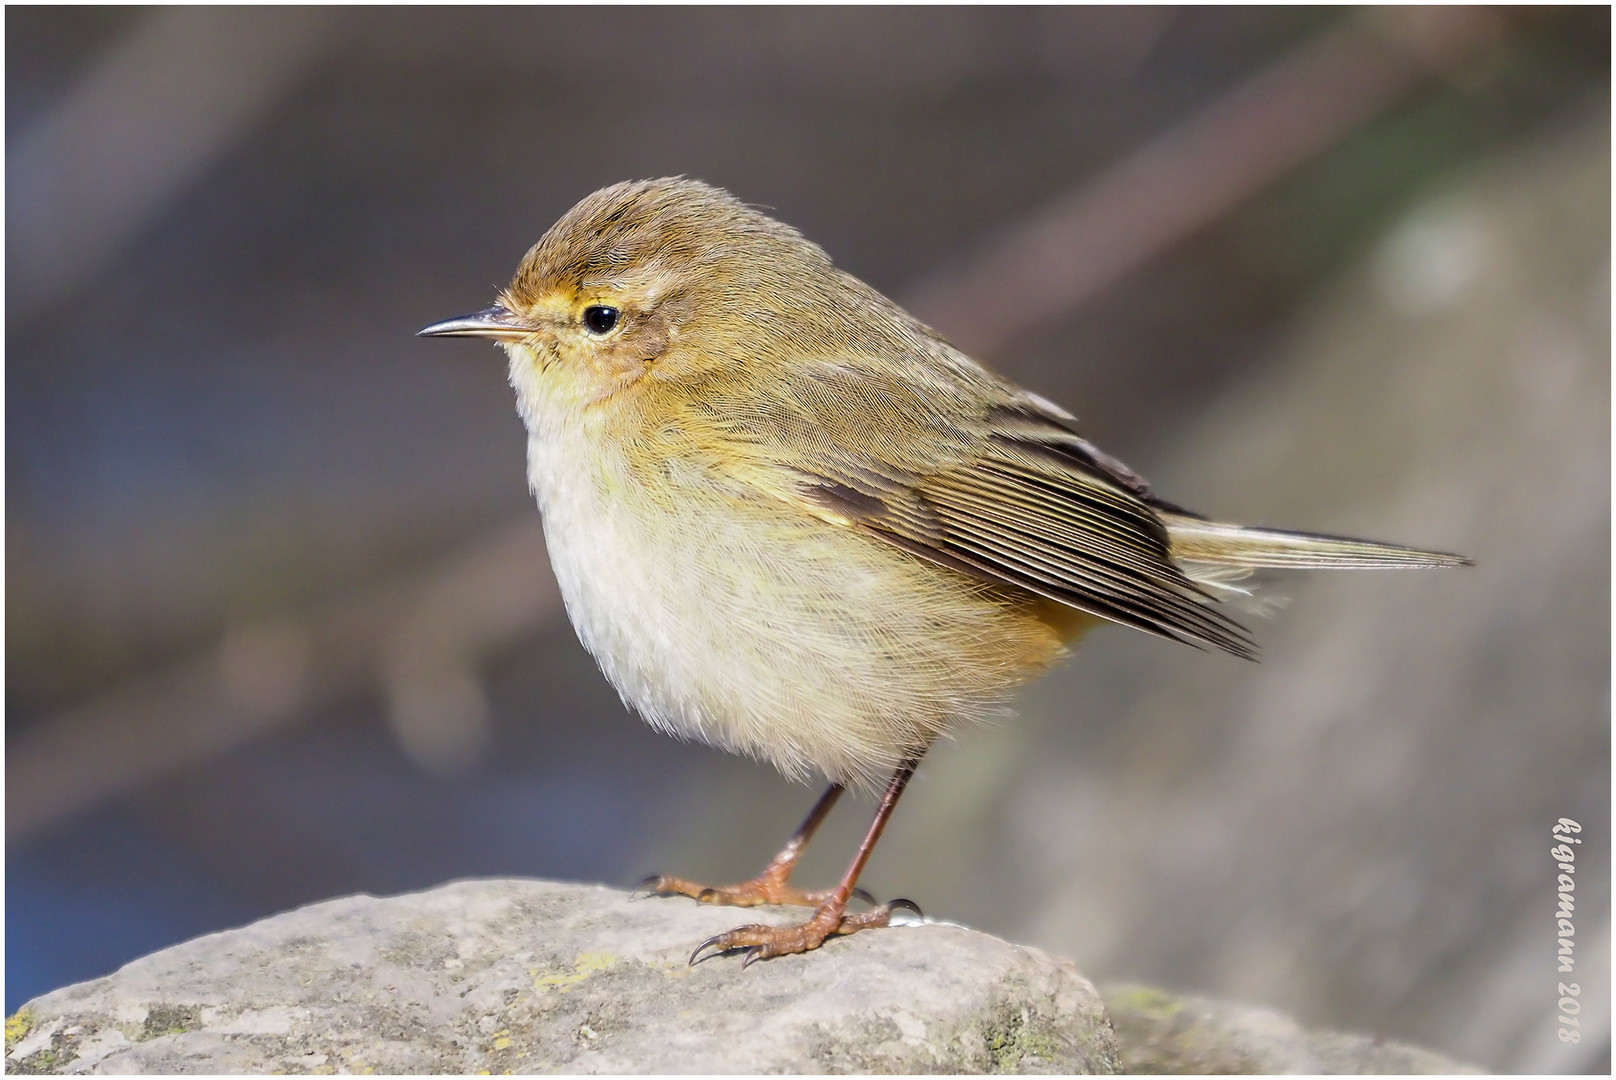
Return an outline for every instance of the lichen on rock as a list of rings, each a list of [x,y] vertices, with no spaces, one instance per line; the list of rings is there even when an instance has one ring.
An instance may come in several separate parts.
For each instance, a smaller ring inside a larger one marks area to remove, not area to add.
[[[26,1006],[7,1021],[7,1072],[505,1073],[830,1072],[1102,1073],[1213,1060],[1253,1067],[1294,1059],[1342,1067],[1368,1062],[1413,1069],[1430,1062],[1406,1056],[1351,1057],[1363,1048],[1346,1036],[1307,1036],[1337,1051],[1290,1059],[1253,1051],[1253,1030],[1229,1024],[1194,1028],[1230,1042],[1223,1056],[1196,1060],[1183,1052],[1183,1031],[1171,1025],[1192,1006],[1135,1007],[1145,992],[1125,992],[1116,1033],[1098,992],[1069,962],[960,927],[927,922],[833,939],[816,952],[743,967],[731,956],[688,966],[692,945],[737,923],[739,913],[675,898],[634,901],[611,889],[537,881],[466,881],[402,897],[333,900],[174,946],[131,963],[110,977],[52,992]],[[784,921],[802,913],[760,908],[746,917]],[[1149,1047],[1128,1041],[1136,1033],[1159,1041]]]

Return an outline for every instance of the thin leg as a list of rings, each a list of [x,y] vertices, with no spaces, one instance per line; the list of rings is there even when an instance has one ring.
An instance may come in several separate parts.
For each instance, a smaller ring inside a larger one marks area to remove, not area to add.
[[[692,897],[703,903],[748,907],[762,904],[819,907],[835,894],[833,889],[808,892],[788,886],[788,880],[808,843],[845,789],[839,784],[832,784],[826,790],[788,842],[759,875],[750,881],[724,887],[709,887],[672,876],[652,875],[643,880],[636,889],[659,895],[682,895]],[[870,899],[867,894],[859,893],[863,898]]]
[[[813,950],[830,936],[850,934],[866,928],[886,926],[895,907],[915,907],[910,901],[895,901],[858,914],[847,915],[846,907],[855,890],[857,881],[919,761],[918,754],[898,769],[889,783],[866,835],[837,888],[829,894],[810,920],[801,925],[780,927],[757,924],[744,926],[704,941],[692,954],[690,964],[732,949],[746,949],[744,966],[761,959]]]

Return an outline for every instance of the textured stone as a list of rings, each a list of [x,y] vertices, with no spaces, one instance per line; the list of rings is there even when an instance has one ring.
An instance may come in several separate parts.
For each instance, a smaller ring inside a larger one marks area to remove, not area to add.
[[[7,1072],[784,1072],[1108,1072],[1116,1069],[1116,1047],[1097,992],[1069,963],[962,928],[930,923],[835,940],[816,953],[742,967],[734,956],[686,966],[695,943],[750,919],[784,921],[792,913],[699,907],[685,898],[627,902],[621,891],[534,881],[475,881],[394,898],[354,897],[330,901],[175,946],[136,961],[109,977],[58,990],[31,1003],[7,1024]]]
[[[1444,1074],[1479,1071],[1420,1048],[1364,1036],[1305,1030],[1293,1019],[1271,1010],[1189,996],[1177,996],[1140,986],[1105,987],[1103,995],[1121,1050],[1121,1069],[1130,1073],[1169,1074]]]
[[[1428,1051],[1356,1036],[1309,1032],[1277,1012],[1122,986],[1101,995],[1069,962],[957,926],[925,922],[833,940],[814,953],[742,967],[734,955],[687,966],[695,943],[747,920],[783,921],[801,912],[703,907],[681,898],[629,902],[619,890],[527,880],[466,881],[402,897],[333,900],[177,945],[133,962],[112,975],[36,998],[6,1022],[6,1072],[270,1073],[1021,1072],[1033,1073],[1206,1072],[1440,1073],[1466,1070]]]

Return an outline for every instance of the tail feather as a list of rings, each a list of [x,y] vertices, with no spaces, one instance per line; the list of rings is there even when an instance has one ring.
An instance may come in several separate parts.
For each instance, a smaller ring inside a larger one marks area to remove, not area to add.
[[[1170,513],[1161,515],[1169,533],[1170,553],[1174,560],[1228,567],[1319,569],[1422,569],[1474,565],[1470,559],[1456,554],[1426,551],[1361,539],[1219,523]]]

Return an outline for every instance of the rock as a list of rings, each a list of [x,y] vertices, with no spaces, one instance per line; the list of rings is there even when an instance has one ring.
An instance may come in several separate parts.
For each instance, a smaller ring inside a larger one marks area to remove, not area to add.
[[[112,976],[55,991],[28,1004],[7,1024],[7,1072],[703,1072],[1113,1072],[1117,1050],[1099,995],[1070,963],[969,930],[933,922],[834,941],[816,953],[742,967],[734,956],[686,966],[691,948],[707,937],[753,919],[753,914],[672,898],[629,903],[621,891],[537,881],[471,881],[395,898],[353,897],[329,901],[171,947],[131,963]],[[786,921],[790,912],[764,910],[759,921]]]
[[[1356,1036],[1310,1033],[1276,1013],[1121,986],[1102,997],[1069,962],[958,926],[928,921],[833,941],[817,952],[743,967],[736,957],[718,957],[691,968],[685,961],[697,942],[749,920],[748,913],[671,898],[629,903],[624,893],[606,888],[523,880],[466,881],[396,898],[359,896],[325,902],[172,947],[131,963],[112,976],[55,991],[28,1004],[6,1023],[6,1072],[52,1073],[884,1072],[1455,1072],[1462,1068],[1429,1052]],[[794,913],[766,908],[759,919],[784,922]]]
[[[1120,1049],[1123,1072],[1158,1074],[1445,1074],[1480,1071],[1414,1046],[1357,1035],[1307,1031],[1291,1018],[1271,1010],[1186,996],[1181,997],[1140,986],[1105,987],[1103,994]]]

